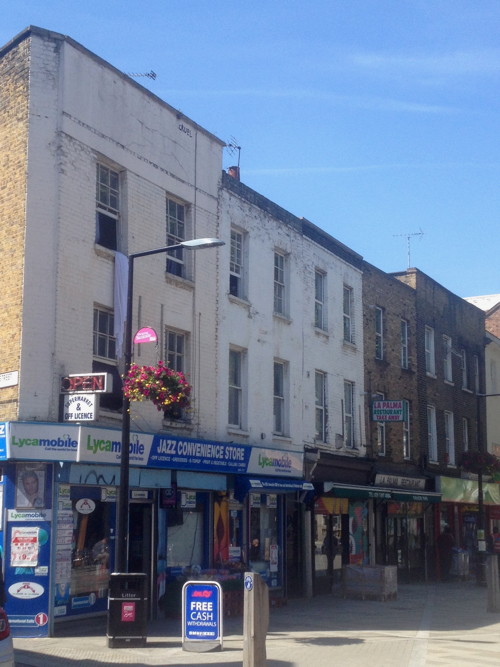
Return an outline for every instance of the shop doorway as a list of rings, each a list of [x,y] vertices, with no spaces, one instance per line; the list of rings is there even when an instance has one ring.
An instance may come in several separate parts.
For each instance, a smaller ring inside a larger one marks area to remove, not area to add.
[[[156,565],[154,542],[153,502],[130,502],[129,507],[129,573],[146,573],[148,577],[148,586],[149,610],[148,617],[153,618],[157,607],[156,578]]]

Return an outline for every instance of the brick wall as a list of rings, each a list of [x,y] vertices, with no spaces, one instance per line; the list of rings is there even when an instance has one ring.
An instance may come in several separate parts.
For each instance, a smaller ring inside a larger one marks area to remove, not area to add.
[[[0,255],[2,282],[2,307],[0,311],[0,372],[19,370],[22,329],[23,279],[24,265],[27,133],[29,72],[28,65],[30,42],[26,40],[5,50],[0,54],[0,79],[2,83],[0,95]],[[0,420],[8,420],[17,418],[18,402],[18,387],[0,388]]]
[[[420,436],[417,393],[416,318],[415,291],[368,263],[364,263],[363,274],[363,310],[365,365],[365,412],[368,436],[373,454],[379,456],[380,462],[389,462],[402,464],[401,473],[410,473],[412,467],[418,463],[420,454]],[[402,399],[410,402],[410,448],[409,457],[405,460],[403,448],[403,422],[385,423],[385,436],[386,450],[384,456],[377,452],[377,423],[371,421],[371,410],[372,394],[382,393],[386,399]],[[383,315],[383,351],[382,360],[375,357],[376,308],[381,308]],[[408,369],[402,368],[401,359],[401,319],[407,320],[408,328]]]
[[[459,475],[459,467],[463,446],[463,418],[467,419],[469,426],[469,447],[477,448],[477,422],[481,420],[480,432],[485,433],[484,406],[478,402],[474,384],[474,357],[477,357],[480,371],[479,392],[484,394],[484,345],[485,333],[484,312],[475,306],[454,294],[425,274],[415,269],[410,269],[403,273],[394,274],[397,278],[415,289],[417,309],[417,348],[419,415],[421,436],[426,439],[427,427],[427,405],[434,405],[436,412],[438,461],[428,463],[431,470],[442,474]],[[447,462],[444,417],[445,410],[454,414],[455,466]],[[425,326],[433,327],[434,333],[435,361],[435,375],[427,374],[425,368]],[[451,337],[452,344],[452,382],[444,379],[444,355],[443,336]],[[461,349],[466,350],[469,378],[469,386],[465,390],[462,386]]]

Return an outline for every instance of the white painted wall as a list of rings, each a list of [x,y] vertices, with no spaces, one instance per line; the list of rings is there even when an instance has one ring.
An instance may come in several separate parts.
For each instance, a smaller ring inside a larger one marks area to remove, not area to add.
[[[190,208],[190,238],[217,236],[217,196],[223,143],[125,76],[75,43],[47,33],[32,37],[31,108],[25,286],[21,378],[20,419],[57,420],[59,380],[63,374],[92,372],[92,327],[94,303],[113,308],[114,253],[95,245],[95,198],[96,162],[101,159],[122,173],[122,229],[118,247],[124,254],[166,246],[165,203],[166,195],[182,200]],[[215,340],[216,291],[219,250],[209,249],[192,253],[193,281],[169,280],[165,273],[165,255],[137,259],[134,288],[134,328],[150,325],[160,334],[166,325],[190,333],[192,345],[190,382],[195,386],[196,410],[193,416],[200,437],[215,432],[213,377],[216,349]],[[161,416],[152,405],[135,404],[132,419],[145,430],[161,428]],[[142,344],[138,361],[151,364],[164,356],[163,351]]]
[[[326,448],[335,450],[335,433],[342,433],[341,402],[343,398],[344,378],[356,384],[356,414],[362,415],[363,367],[363,343],[361,301],[361,272],[315,243],[290,226],[274,218],[264,210],[223,188],[220,209],[225,246],[222,250],[222,260],[229,267],[230,253],[230,230],[232,226],[247,234],[248,299],[240,300],[229,295],[229,276],[222,282],[218,339],[220,366],[218,377],[217,436],[221,441],[227,439],[278,448],[302,450],[305,444],[315,446],[315,369],[328,373],[329,442]],[[245,427],[241,432],[228,427],[228,358],[231,345],[245,350],[247,358],[247,415]],[[289,438],[273,437],[273,365],[275,358],[289,363]],[[288,253],[290,269],[290,319],[273,316],[273,273],[275,248]],[[328,330],[325,335],[314,329],[314,268],[322,269],[327,275],[328,313]],[[356,345],[343,344],[343,283],[350,285],[354,290],[356,337]],[[364,454],[364,420],[356,419],[356,443],[362,446],[358,454]]]

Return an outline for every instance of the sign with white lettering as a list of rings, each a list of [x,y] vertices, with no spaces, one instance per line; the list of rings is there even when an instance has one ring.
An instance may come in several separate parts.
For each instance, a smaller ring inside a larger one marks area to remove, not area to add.
[[[144,327],[137,332],[134,337],[134,344],[137,344],[151,342],[158,343],[158,338],[155,330],[149,327]]]
[[[404,417],[403,400],[377,400],[372,403],[372,417],[373,421],[403,421]]]
[[[182,631],[183,649],[201,652],[199,642],[204,642],[202,650],[211,651],[219,644],[222,649],[222,590],[219,582],[207,581],[189,581],[184,584],[182,591]],[[190,648],[189,642],[193,643]]]

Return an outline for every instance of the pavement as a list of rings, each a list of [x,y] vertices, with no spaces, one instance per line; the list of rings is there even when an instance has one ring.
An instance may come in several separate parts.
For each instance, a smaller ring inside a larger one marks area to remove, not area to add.
[[[271,609],[266,645],[267,662],[254,667],[330,667],[337,664],[347,667],[405,667],[444,666],[448,667],[500,665],[500,612],[488,610],[488,589],[470,581],[456,581],[448,583],[399,585],[397,599],[387,601],[354,599],[345,599],[337,595],[325,594],[309,600],[303,599],[289,600],[286,606]],[[157,666],[210,665],[241,666],[243,662],[243,617],[228,617],[223,622],[223,647],[221,651],[200,653],[183,651],[180,620],[158,619],[149,624],[147,646],[140,648],[107,648],[106,619],[67,623],[56,629],[58,636],[51,638],[14,639],[16,667],[97,667],[101,665]]]

